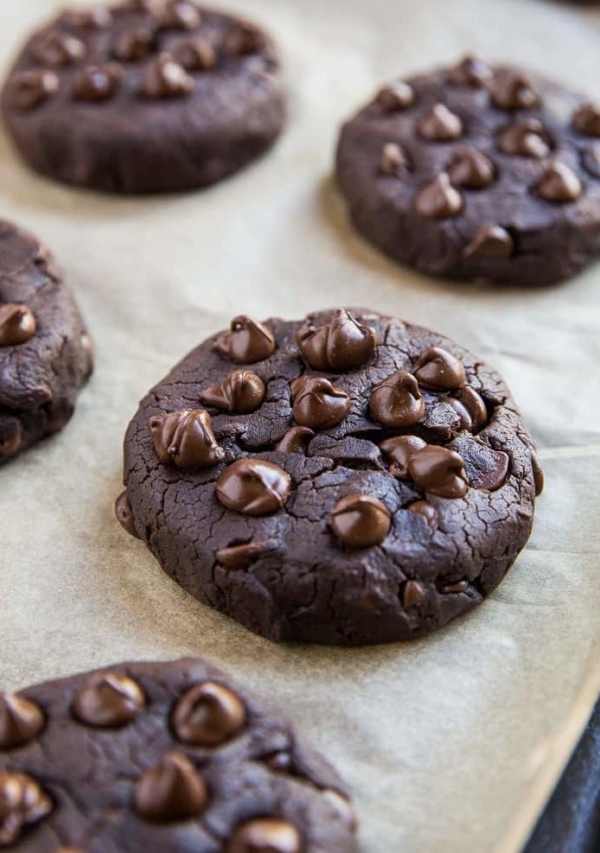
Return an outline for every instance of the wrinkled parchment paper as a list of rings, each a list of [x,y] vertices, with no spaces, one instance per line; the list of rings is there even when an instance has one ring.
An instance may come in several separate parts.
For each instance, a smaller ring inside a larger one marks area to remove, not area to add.
[[[255,167],[208,192],[150,200],[122,200],[64,189],[28,173],[0,134],[0,214],[34,230],[54,250],[79,301],[97,345],[97,373],[80,400],[77,416],[62,434],[23,456],[0,472],[0,683],[7,689],[124,659],[166,659],[190,653],[210,657],[293,717],[300,730],[337,766],[352,788],[361,823],[361,848],[369,853],[518,851],[550,792],[600,690],[600,500],[600,265],[563,287],[539,291],[492,291],[435,282],[393,266],[351,233],[331,181],[332,152],[339,122],[370,95],[378,81],[475,50],[494,58],[524,61],[600,97],[600,14],[539,0],[233,0],[227,5],[267,23],[282,44],[291,92],[290,126],[277,149]],[[548,480],[529,546],[499,591],[474,614],[432,638],[413,644],[356,650],[276,647],[202,606],[167,578],[143,545],[129,538],[113,520],[112,504],[120,489],[122,435],[140,397],[187,351],[242,310],[262,318],[277,314],[292,318],[341,303],[387,311],[449,334],[490,361],[508,380],[539,445]],[[30,27],[61,4],[50,0],[0,0],[0,56],[4,64]]]

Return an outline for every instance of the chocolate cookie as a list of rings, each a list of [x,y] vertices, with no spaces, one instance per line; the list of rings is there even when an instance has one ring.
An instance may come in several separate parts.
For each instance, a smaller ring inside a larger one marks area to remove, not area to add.
[[[528,433],[501,378],[475,356],[440,335],[375,313],[338,310],[312,315],[304,322],[269,321],[262,325],[245,316],[234,318],[230,330],[201,344],[143,400],[125,438],[125,493],[117,500],[117,516],[127,530],[143,539],[168,573],[193,595],[270,639],[354,645],[406,639],[426,634],[475,607],[499,584],[531,533],[535,495],[541,490],[541,474]]]
[[[390,256],[430,274],[468,280],[539,286],[572,277],[600,254],[600,108],[556,84],[514,68],[493,66],[468,56],[456,66],[384,86],[372,102],[343,127],[337,154],[337,179],[355,225],[364,236]]]
[[[71,294],[64,284],[49,252],[32,236],[0,220],[0,465],[6,462],[45,436],[61,430],[73,415],[77,394],[92,372],[93,361],[91,343]]]
[[[69,184],[122,193],[144,193],[192,189],[212,184],[241,168],[270,148],[281,131],[285,116],[284,96],[279,76],[279,64],[273,42],[259,28],[249,22],[197,6],[187,0],[131,0],[115,8],[101,7],[64,13],[29,39],[12,69],[3,92],[2,106],[7,127],[24,159],[38,172]]]
[[[220,671],[196,658],[171,663],[129,663],[32,687],[17,695],[0,694],[0,847],[40,853],[168,853],[351,853],[356,850],[354,813],[335,771],[298,741],[292,727],[245,693]]]

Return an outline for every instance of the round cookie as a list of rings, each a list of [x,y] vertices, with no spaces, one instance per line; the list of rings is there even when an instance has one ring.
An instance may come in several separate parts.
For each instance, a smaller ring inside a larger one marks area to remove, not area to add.
[[[272,640],[355,645],[407,639],[429,633],[478,605],[498,585],[530,536],[536,492],[541,491],[541,475],[530,438],[502,379],[475,356],[439,334],[366,311],[337,310],[313,315],[298,323],[274,319],[261,324],[244,315],[233,320],[230,331],[208,340],[187,356],[141,403],[125,438],[125,490],[116,503],[117,516],[127,530],[145,541],[166,572],[197,598]]]
[[[299,743],[291,726],[233,683],[226,675],[197,658],[168,663],[128,663],[35,686],[16,695],[0,694],[0,847],[40,853],[140,853],[257,853],[353,853],[357,850],[353,810],[338,776],[322,759]]]
[[[65,426],[73,414],[78,393],[91,374],[93,367],[92,345],[80,315],[71,294],[63,282],[50,253],[32,236],[4,221],[0,221],[0,465],[6,462],[45,436],[57,432]]]
[[[246,21],[200,7],[187,0],[132,0],[114,8],[96,7],[86,11],[65,12],[29,39],[12,68],[1,99],[6,124],[22,157],[38,172],[65,183],[117,193],[149,193],[192,189],[207,186],[240,169],[266,151],[278,137],[285,119],[284,95],[279,76],[279,63],[273,42],[258,27]]]
[[[475,57],[467,57],[458,65],[384,86],[373,100],[342,128],[337,155],[337,180],[355,226],[366,238],[390,256],[429,274],[464,280],[525,285],[545,285],[572,277],[600,254],[600,109],[559,85],[516,68],[493,67]]]

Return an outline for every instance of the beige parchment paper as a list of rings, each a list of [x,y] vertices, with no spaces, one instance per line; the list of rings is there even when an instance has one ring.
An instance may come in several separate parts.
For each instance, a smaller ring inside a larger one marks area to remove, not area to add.
[[[3,469],[0,475],[0,684],[7,689],[124,659],[166,659],[186,654],[207,655],[292,717],[301,731],[336,765],[351,785],[361,822],[361,846],[367,853],[482,853],[519,850],[561,771],[600,690],[600,431],[600,265],[563,287],[537,291],[494,291],[434,282],[388,263],[349,230],[330,178],[334,142],[340,121],[370,96],[378,81],[476,50],[493,58],[523,61],[600,97],[600,15],[542,0],[233,0],[226,5],[266,22],[282,44],[291,94],[290,126],[274,153],[243,174],[207,192],[149,200],[124,200],[73,191],[41,180],[23,167],[0,134],[0,214],[34,230],[54,250],[79,301],[97,345],[97,371],[66,431]],[[370,306],[440,330],[481,354],[504,373],[539,444],[548,488],[539,502],[534,537],[500,590],[479,611],[435,637],[418,643],[358,650],[276,647],[202,606],[167,579],[144,546],[125,535],[113,519],[112,504],[120,488],[122,435],[140,397],[187,351],[239,312],[298,317],[310,310],[343,304]],[[0,57],[4,66],[29,28],[63,3],[52,0],[0,0]]]

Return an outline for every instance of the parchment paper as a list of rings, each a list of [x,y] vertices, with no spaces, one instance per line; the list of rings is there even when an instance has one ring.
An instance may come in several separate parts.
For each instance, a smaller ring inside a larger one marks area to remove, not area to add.
[[[282,43],[291,93],[290,128],[273,154],[243,174],[207,192],[152,200],[121,200],[60,188],[26,171],[0,135],[0,214],[31,228],[54,249],[80,302],[97,345],[97,371],[69,428],[0,472],[0,683],[7,689],[128,658],[165,659],[191,653],[212,658],[287,713],[350,782],[361,821],[361,848],[371,853],[515,851],[520,847],[559,774],[600,689],[600,537],[598,524],[600,468],[600,265],[563,287],[537,291],[495,291],[433,282],[388,263],[350,231],[330,178],[333,147],[340,121],[370,96],[379,81],[475,50],[494,58],[523,61],[600,97],[599,14],[537,0],[236,0],[226,5],[266,22]],[[129,538],[113,520],[112,504],[120,489],[122,435],[140,397],[188,350],[239,312],[296,318],[308,311],[342,303],[387,311],[449,334],[487,359],[505,374],[540,447],[548,483],[538,506],[534,538],[499,591],[471,617],[420,643],[356,650],[276,647],[201,606],[167,578],[143,545]],[[4,64],[29,29],[63,0],[0,0],[0,55]]]

